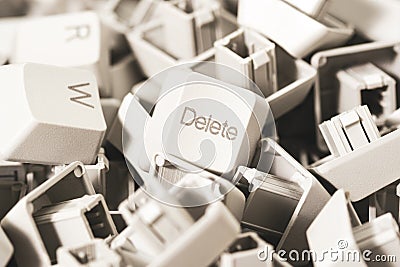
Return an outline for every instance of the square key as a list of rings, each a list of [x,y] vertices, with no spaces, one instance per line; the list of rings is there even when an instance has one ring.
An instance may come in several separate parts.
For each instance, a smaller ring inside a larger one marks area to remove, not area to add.
[[[0,67],[0,76],[3,86],[0,92],[0,112],[5,115],[0,117],[0,121],[3,126],[0,136],[0,153],[4,160],[45,164],[66,164],[78,160],[88,164],[94,162],[105,132],[106,126],[101,107],[97,84],[94,75],[85,70],[44,65],[32,63],[8,65]]]
[[[109,60],[107,52],[106,39],[100,23],[99,17],[93,12],[82,12],[78,13],[50,16],[39,18],[29,19],[21,23],[18,27],[14,52],[11,58],[11,63],[22,63],[29,62],[46,64],[69,67],[77,67],[87,69],[94,73],[102,90],[110,90],[110,82],[108,70],[109,64]]]

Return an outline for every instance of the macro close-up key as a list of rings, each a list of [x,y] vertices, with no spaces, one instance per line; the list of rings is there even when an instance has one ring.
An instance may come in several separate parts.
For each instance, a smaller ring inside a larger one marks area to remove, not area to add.
[[[400,267],[400,0],[70,0],[0,0],[0,267],[292,267],[334,267],[349,266],[372,267]]]
[[[4,91],[4,95],[2,95],[0,108],[4,114],[9,112],[10,116],[2,116],[1,121],[7,126],[1,133],[0,149],[3,159],[14,161],[54,165],[59,164],[67,164],[77,160],[87,163],[94,162],[106,130],[106,125],[101,107],[97,83],[95,77],[91,72],[72,68],[61,67],[31,63],[11,64],[0,67],[0,75],[1,79],[9,89]]]

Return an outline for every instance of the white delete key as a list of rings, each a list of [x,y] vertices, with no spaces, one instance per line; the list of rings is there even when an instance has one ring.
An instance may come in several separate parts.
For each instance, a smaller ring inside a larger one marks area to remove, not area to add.
[[[248,90],[224,83],[199,74],[193,74],[187,77],[186,84],[164,92],[157,103],[152,116],[146,125],[145,138],[146,151],[150,161],[154,161],[156,156],[159,155],[168,159],[170,155],[192,163],[199,168],[218,173],[230,175],[240,165],[247,166],[253,157],[258,142],[261,136],[261,131],[268,114],[268,106],[264,98]]]
[[[78,69],[51,66],[32,63],[9,65],[0,67],[0,79],[2,86],[0,93],[0,124],[2,128],[0,132],[0,156],[5,160],[53,165],[70,163],[74,161],[81,161],[87,165],[94,162],[106,130],[106,125],[101,108],[97,84],[94,75],[87,71]]]
[[[101,90],[110,90],[110,82],[108,70],[109,60],[107,54],[107,48],[102,41],[104,38],[99,18],[94,12],[83,12],[79,13],[50,16],[41,18],[29,19],[19,25],[16,36],[16,44],[15,49],[10,61],[12,63],[21,63],[30,62],[46,64],[69,67],[76,67],[88,69],[96,75]]]

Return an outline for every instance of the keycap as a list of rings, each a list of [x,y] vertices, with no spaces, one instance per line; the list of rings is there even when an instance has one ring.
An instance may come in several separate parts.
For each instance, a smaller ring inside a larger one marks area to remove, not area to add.
[[[188,264],[188,266],[208,266],[233,241],[238,234],[240,229],[238,222],[223,204],[219,201],[204,206],[204,211],[200,212],[198,218],[193,221],[188,210],[167,205],[151,198],[146,200],[127,219],[128,227],[117,237],[112,242],[111,247],[119,251],[124,251],[123,255],[128,264],[133,265],[142,258],[141,262],[155,266],[180,266],[183,262]],[[199,245],[203,245],[201,255],[194,253]],[[208,240],[216,238],[212,246],[207,246]],[[141,194],[140,190],[136,192]]]
[[[0,134],[0,153],[4,160],[45,164],[67,164],[77,160],[90,164],[94,162],[106,129],[106,125],[101,108],[96,80],[90,72],[78,69],[58,67],[32,63],[1,66],[0,71],[0,79],[5,87],[0,92],[0,112],[9,116],[1,116],[0,121],[4,127]]]
[[[212,59],[214,54],[212,50],[213,42],[218,39],[236,30],[236,19],[226,11],[221,10],[217,1],[212,0],[210,1],[200,1],[189,9],[190,4],[184,5],[179,4],[192,1],[185,1],[175,4],[171,2],[162,1],[158,7],[157,11],[160,15],[155,19],[149,21],[136,27],[126,35],[130,45],[136,56],[145,76],[150,77],[167,68],[177,65],[181,63],[199,61],[208,61]],[[185,42],[176,42],[176,40],[185,40]]]
[[[362,106],[333,117],[330,121],[324,122],[320,127],[321,131],[332,154],[329,156],[314,163],[312,166],[313,171],[328,181],[338,189],[342,188],[349,192],[349,196],[352,201],[358,201],[367,197],[397,181],[400,163],[399,159],[396,155],[399,148],[400,131],[396,130],[388,134],[381,136],[380,135],[367,106]]]
[[[360,35],[365,36],[368,40],[379,41],[398,41],[400,36],[399,28],[394,25],[400,24],[400,18],[398,15],[400,11],[400,2],[397,0],[375,1],[353,0],[354,1],[339,0],[335,0],[330,2],[329,12],[339,19],[355,26]]]
[[[98,238],[106,238],[116,234],[116,230],[102,195],[99,194],[95,195],[86,195],[80,198],[65,201],[61,203],[54,204],[52,203],[42,208],[33,214],[33,218],[35,225],[43,236],[43,242],[47,248],[48,255],[52,263],[56,263],[56,251],[59,246],[66,246],[77,245]],[[57,242],[50,240],[57,237]],[[55,232],[48,231],[55,228]]]
[[[261,132],[268,115],[269,109],[268,105],[263,97],[246,89],[226,84],[203,75],[194,73],[186,77],[186,83],[180,87],[165,92],[160,95],[151,118],[147,124],[144,136],[147,155],[150,162],[154,161],[157,154],[161,152],[168,161],[168,154],[192,163],[197,166],[221,174],[227,174],[232,172],[240,165],[247,165],[253,157],[257,143],[261,136]],[[182,73],[181,78],[186,74]],[[192,81],[201,81],[196,83]]]
[[[227,65],[241,73],[244,76],[233,77],[233,75],[228,75],[223,72],[218,74],[219,79],[247,88],[251,88],[250,80],[255,83],[266,97],[267,97],[277,91],[277,71],[275,51],[275,44],[256,32],[242,28],[213,43],[214,44],[215,50],[215,62],[221,64]]]
[[[369,258],[373,259],[375,255],[387,255],[387,262],[395,262],[400,256],[400,245],[399,228],[398,223],[393,217],[391,213],[387,213],[374,219],[370,219],[370,221],[360,226],[353,228],[353,233],[358,246],[360,251],[364,251],[369,250],[372,252]]]
[[[375,121],[380,127],[385,119],[390,117],[389,113],[394,111],[393,108],[397,106],[396,92],[393,91],[393,79],[398,81],[397,69],[400,62],[396,52],[400,42],[372,42],[321,51],[312,56],[311,61],[312,66],[317,70],[318,76],[315,85],[316,96],[315,101],[316,126],[338,114],[351,109],[359,105],[368,105],[372,114],[376,117]],[[327,151],[326,146],[321,135],[317,131],[317,139],[318,145],[321,150]],[[372,77],[368,75],[375,73]]]
[[[350,38],[354,32],[353,28],[335,19],[316,20],[290,5],[284,1],[278,0],[270,0],[268,1],[260,1],[256,3],[249,1],[239,1],[238,12],[238,23],[243,26],[251,28],[259,32],[272,40],[293,56],[297,58],[302,58],[321,48],[336,47],[345,44]]]
[[[266,138],[261,141],[261,154],[258,169],[262,170],[268,163],[273,155],[272,167],[266,171],[272,176],[279,177],[280,181],[275,178],[268,177],[261,179],[262,185],[256,190],[250,193],[250,196],[247,201],[242,223],[248,227],[268,235],[272,239],[277,241],[276,249],[288,251],[293,250],[302,251],[308,248],[307,238],[305,232],[320,211],[329,200],[330,195],[322,185],[307,169],[302,166],[284,149],[277,143],[270,139]],[[263,216],[263,214],[271,214],[278,211],[278,207],[286,206],[279,215],[275,216]],[[289,188],[290,194],[287,194]],[[279,229],[275,226],[282,227]],[[279,236],[281,232],[283,236]]]
[[[83,12],[81,13],[73,13],[30,19],[20,24],[17,31],[14,51],[10,61],[13,63],[22,63],[29,62],[46,64],[69,67],[77,67],[87,69],[91,71],[95,74],[102,94],[108,95],[111,88],[111,81],[109,77],[109,58],[107,49],[106,36],[102,29],[98,16],[93,12]]]
[[[14,256],[18,266],[49,266],[56,263],[56,249],[62,246],[74,246],[98,238],[103,239],[116,234],[116,229],[102,195],[96,195],[93,187],[86,173],[84,165],[80,162],[72,162],[61,171],[51,177],[28,194],[14,206],[1,222],[1,226],[4,230],[14,246]],[[24,223],[14,223],[19,221]]]
[[[185,262],[188,266],[192,266],[196,265],[201,266],[209,266],[215,259],[219,255],[232,243],[240,231],[240,226],[237,221],[221,202],[216,202],[207,206],[205,213],[196,221],[194,225],[190,227],[184,232],[176,242],[168,246],[159,257],[155,257],[152,263],[155,266],[179,266],[181,262]],[[196,252],[199,248],[200,244],[202,253],[196,254]],[[212,245],[210,245],[209,240],[214,240]]]

